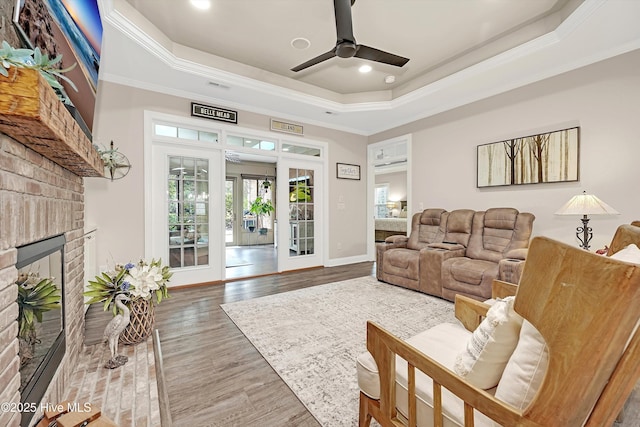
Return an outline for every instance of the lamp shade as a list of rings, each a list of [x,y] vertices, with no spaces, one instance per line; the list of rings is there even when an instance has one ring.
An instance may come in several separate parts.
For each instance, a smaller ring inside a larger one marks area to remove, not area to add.
[[[594,195],[586,194],[585,190],[583,194],[577,195],[573,197],[554,214],[559,215],[617,215],[620,213]]]

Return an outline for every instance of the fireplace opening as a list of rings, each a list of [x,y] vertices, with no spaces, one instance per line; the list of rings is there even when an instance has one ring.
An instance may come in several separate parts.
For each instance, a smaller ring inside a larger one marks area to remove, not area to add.
[[[18,300],[19,308],[19,353],[21,361],[20,371],[21,379],[20,391],[23,407],[28,408],[39,407],[42,399],[65,354],[64,289],[64,250],[65,238],[63,234],[22,246],[17,248],[17,260],[18,278],[15,284],[20,287]],[[34,413],[22,411],[21,425],[28,426]]]

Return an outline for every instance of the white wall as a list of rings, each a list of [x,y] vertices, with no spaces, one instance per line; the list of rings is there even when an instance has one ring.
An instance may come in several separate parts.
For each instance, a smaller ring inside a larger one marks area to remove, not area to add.
[[[590,223],[595,232],[591,247],[598,248],[609,242],[617,225],[640,218],[640,200],[636,188],[640,175],[637,167],[640,156],[638,101],[640,94],[640,52],[634,52],[445,113],[366,138],[360,136],[304,124],[305,134],[308,138],[329,142],[329,242],[329,260],[366,257],[366,210],[367,196],[366,181],[339,180],[335,178],[335,162],[360,164],[363,178],[367,174],[366,142],[373,143],[412,133],[412,206],[407,207],[415,213],[421,202],[424,207],[487,209],[496,206],[510,206],[536,214],[534,234],[545,235],[568,242],[575,242],[575,229],[580,223],[578,217],[559,217],[552,214],[572,196],[585,190],[596,195],[622,213],[614,217],[594,217]],[[188,117],[191,100],[142,90],[101,81],[93,140],[106,146],[111,139],[134,164],[128,176],[115,182],[96,178],[85,179],[86,223],[98,225],[98,262],[134,260],[144,255],[143,168],[143,113],[145,109]],[[572,126],[581,126],[580,182],[485,188],[476,188],[476,145]],[[239,126],[269,130],[269,116],[239,111]]]
[[[585,190],[597,196],[622,214],[614,217],[593,217],[590,223],[594,231],[592,249],[600,248],[609,242],[617,226],[640,218],[640,199],[637,188],[640,178],[638,163],[640,156],[640,50],[479,102],[370,137],[372,143],[409,133],[413,134],[412,159],[412,212],[418,211],[420,204],[426,207],[485,209],[492,207],[509,206],[535,214],[534,235],[544,235],[570,243],[577,242],[574,229],[581,224],[578,217],[555,216],[554,212],[573,196]],[[554,183],[476,189],[476,145],[537,133],[556,130],[580,125],[580,181],[570,183]]]
[[[128,175],[122,179],[113,182],[99,178],[85,178],[85,211],[87,224],[98,226],[97,257],[100,266],[137,259],[144,256],[144,220],[143,113],[147,110],[189,117],[191,100],[102,81],[99,86],[94,132],[94,142],[107,146],[112,139],[119,151],[126,155],[133,165]],[[305,136],[312,140],[328,142],[329,208],[329,241],[325,243],[329,248],[329,259],[366,256],[366,181],[338,180],[335,173],[336,162],[358,164],[362,165],[362,176],[366,176],[366,137],[304,124]],[[247,128],[269,131],[271,117],[242,111],[238,111],[238,125]],[[336,210],[340,199],[344,210]],[[341,243],[341,250],[336,248]]]

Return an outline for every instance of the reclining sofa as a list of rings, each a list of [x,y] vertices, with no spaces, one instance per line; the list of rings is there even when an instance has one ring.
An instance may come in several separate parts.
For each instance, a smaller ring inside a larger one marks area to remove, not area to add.
[[[522,213],[513,208],[493,208],[485,211],[462,209],[449,212],[443,209],[427,209],[412,216],[411,236],[389,236],[384,243],[376,244],[376,275],[378,280],[454,301],[456,293],[480,300],[491,298],[491,285],[494,278],[517,284],[523,267],[535,217],[530,213]]]

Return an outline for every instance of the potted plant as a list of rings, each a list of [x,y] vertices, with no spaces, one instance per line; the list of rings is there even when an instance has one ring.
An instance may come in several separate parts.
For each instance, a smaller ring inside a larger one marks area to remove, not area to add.
[[[249,211],[253,214],[258,218],[259,226],[259,233],[263,235],[267,233],[267,229],[263,227],[263,217],[269,215],[275,211],[275,208],[271,202],[271,200],[266,200],[259,196],[252,202]]]
[[[305,202],[312,202],[311,189],[303,182],[298,182],[289,194],[289,198],[290,202],[298,202],[302,203]]]
[[[62,85],[58,80],[59,78],[67,82],[73,89],[77,91],[75,84],[63,74],[75,68],[76,63],[69,67],[61,70],[59,66],[62,59],[62,54],[50,59],[47,54],[43,54],[37,46],[35,50],[29,49],[16,49],[11,46],[4,40],[0,49],[0,75],[7,77],[9,76],[8,70],[12,67],[18,68],[33,69],[37,70],[47,82],[56,92],[61,101],[65,103],[69,102]]]
[[[43,313],[56,309],[60,309],[61,305],[61,297],[60,290],[54,282],[52,278],[42,278],[38,275],[34,273],[21,274],[15,282],[18,286],[18,293],[17,302],[19,311],[18,314],[18,321],[19,329],[18,333],[21,365],[26,363],[33,358],[35,345],[39,340],[36,333],[36,322],[41,323],[43,319]]]
[[[115,304],[117,295],[123,294],[129,299],[126,303],[131,313],[130,323],[120,337],[120,341],[126,344],[134,344],[144,341],[151,334],[154,320],[154,303],[158,304],[169,297],[167,285],[172,275],[169,266],[163,266],[162,261],[153,259],[150,263],[141,259],[137,264],[129,263],[124,265],[118,264],[112,270],[103,272],[92,281],[89,281],[89,290],[83,294],[90,298],[87,304],[102,303],[104,311],[111,310],[114,316],[117,314],[118,309]]]

